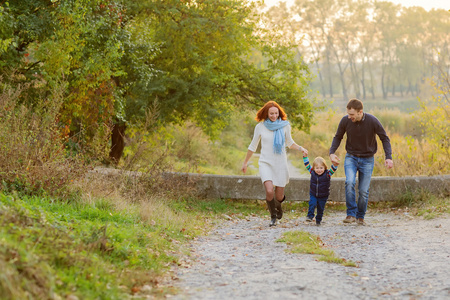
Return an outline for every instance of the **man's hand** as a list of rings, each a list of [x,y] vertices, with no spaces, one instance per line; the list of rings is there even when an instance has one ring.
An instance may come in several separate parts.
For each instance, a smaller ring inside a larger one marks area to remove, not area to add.
[[[337,155],[333,154],[329,154],[331,155],[329,156],[331,161],[334,166],[338,166],[339,164],[340,159],[339,159]]]
[[[393,160],[391,159],[386,159],[385,161],[385,165],[387,169],[389,169],[393,168]]]

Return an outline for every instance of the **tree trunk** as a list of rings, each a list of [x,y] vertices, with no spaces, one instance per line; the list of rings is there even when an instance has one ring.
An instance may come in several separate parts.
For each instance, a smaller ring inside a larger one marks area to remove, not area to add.
[[[370,80],[370,91],[372,95],[372,99],[375,99],[375,88],[374,77],[371,65],[369,59],[368,61],[368,65]]]
[[[346,84],[345,86],[345,80],[344,71],[341,66],[341,64],[342,63],[338,62],[338,66],[339,70],[341,83],[343,96],[343,101],[348,100]]]
[[[122,155],[125,145],[124,137],[125,137],[126,124],[124,123],[114,123],[111,138],[111,147],[109,155],[111,161],[117,165]]]
[[[382,66],[381,81],[381,85],[383,97],[383,99],[387,99],[387,88],[385,86],[385,71],[386,67],[384,66]]]
[[[410,79],[408,79],[408,87],[406,91],[406,96],[408,95],[408,91],[412,97],[413,95],[413,91],[412,84]]]
[[[353,87],[356,95],[356,98],[360,99],[361,95],[361,93],[359,83],[359,77],[356,65],[353,54],[351,54],[349,49],[346,46],[346,51],[348,58],[348,62],[350,66],[350,68],[352,80]]]
[[[324,98],[326,98],[326,92],[324,83],[321,71],[320,70],[320,66],[318,62],[318,59],[315,59],[315,62],[319,78],[320,82],[320,84],[322,92]]]
[[[334,93],[333,92],[333,86],[332,77],[331,64],[330,60],[329,49],[327,49],[326,52],[327,63],[328,79],[329,90],[330,98],[333,98]]]
[[[366,94],[365,77],[365,58],[363,57],[361,69],[361,83],[363,96],[363,100],[366,100]]]
[[[312,54],[314,58],[315,63],[320,82],[323,98],[326,98],[326,89],[325,84],[320,66],[319,62],[320,56],[320,46],[318,46],[313,40],[313,43],[311,47]],[[299,52],[297,47],[297,52]]]
[[[347,89],[345,83],[345,78],[344,74],[346,67],[347,69],[348,63],[343,69],[342,64],[342,62],[337,52],[334,48],[332,48],[333,52],[334,55],[336,59],[336,63],[338,67],[339,71],[340,79],[342,88],[343,98],[344,101],[348,100],[347,91]]]

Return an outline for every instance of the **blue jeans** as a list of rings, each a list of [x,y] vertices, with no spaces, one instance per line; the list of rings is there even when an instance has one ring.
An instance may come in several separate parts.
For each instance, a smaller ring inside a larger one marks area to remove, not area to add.
[[[345,175],[346,175],[345,188],[346,196],[347,216],[351,216],[364,219],[367,208],[369,193],[370,182],[374,166],[374,157],[358,157],[348,154],[346,154],[344,165]],[[357,171],[358,173],[358,201],[356,204],[356,192],[355,194],[356,176]]]
[[[316,224],[317,223],[321,223],[325,207],[328,197],[321,198],[317,198],[313,195],[310,194],[308,213],[307,217],[313,220],[316,207],[317,206]]]

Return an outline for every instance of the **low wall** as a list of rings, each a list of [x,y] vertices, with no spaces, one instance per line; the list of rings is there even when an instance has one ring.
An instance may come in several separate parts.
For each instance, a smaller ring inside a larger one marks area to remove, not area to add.
[[[205,175],[193,174],[182,174],[197,187],[198,196],[209,199],[225,198],[230,199],[254,199],[265,200],[265,192],[259,176],[227,176],[204,174]],[[369,201],[373,202],[394,200],[397,196],[409,191],[427,190],[434,194],[444,194],[448,195],[450,192],[450,175],[426,177],[428,176],[407,177],[372,177],[370,189]],[[309,178],[291,178],[289,183],[285,188],[286,199],[292,201],[309,201]],[[332,178],[331,182],[330,201],[345,202],[345,178]]]
[[[246,200],[265,200],[265,191],[259,176],[240,176],[201,174],[187,173],[165,173],[166,180],[171,180],[173,176],[179,180],[186,181],[182,184],[192,185],[196,188],[197,196],[207,199],[216,199],[220,198]],[[395,200],[400,195],[408,191],[414,192],[422,190],[426,190],[437,195],[450,195],[450,175],[442,175],[440,176],[422,176],[400,177],[372,177],[369,197],[369,201],[374,202]],[[309,201],[309,178],[291,178],[285,190],[286,200],[291,201]],[[332,177],[331,182],[330,201],[345,202],[345,178],[340,178]],[[99,168],[91,172],[91,174],[110,176],[120,176],[140,177],[141,173],[132,171],[122,172],[115,169]]]

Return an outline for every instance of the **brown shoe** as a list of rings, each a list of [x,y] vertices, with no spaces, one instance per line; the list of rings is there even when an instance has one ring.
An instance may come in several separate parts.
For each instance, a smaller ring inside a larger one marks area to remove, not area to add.
[[[366,224],[363,218],[358,218],[356,221],[358,225],[364,225],[362,226],[366,225]]]
[[[356,220],[356,218],[352,216],[347,216],[346,219],[343,220],[344,223],[354,223]]]

